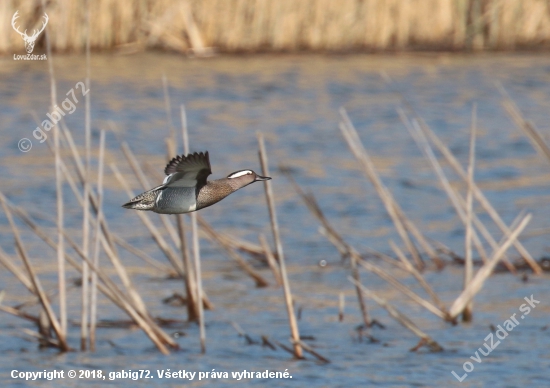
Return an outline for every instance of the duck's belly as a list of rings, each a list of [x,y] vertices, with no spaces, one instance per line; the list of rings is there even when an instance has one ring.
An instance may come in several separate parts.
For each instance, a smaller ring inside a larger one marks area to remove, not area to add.
[[[155,202],[155,206],[153,211],[163,214],[176,214],[192,212],[196,210],[196,196],[194,187],[178,187],[174,188],[166,188],[160,192]]]

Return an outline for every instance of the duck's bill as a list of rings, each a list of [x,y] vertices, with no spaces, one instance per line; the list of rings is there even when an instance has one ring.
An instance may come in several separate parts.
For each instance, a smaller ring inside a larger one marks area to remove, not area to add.
[[[258,181],[265,181],[273,179],[270,177],[265,177],[257,175],[255,180]]]

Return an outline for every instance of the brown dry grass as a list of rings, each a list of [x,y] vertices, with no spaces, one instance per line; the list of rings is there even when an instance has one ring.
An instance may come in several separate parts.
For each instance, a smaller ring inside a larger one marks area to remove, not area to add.
[[[205,53],[206,47],[228,52],[286,51],[396,50],[409,49],[445,49],[449,50],[512,49],[519,47],[540,47],[550,42],[550,4],[544,0],[302,0],[126,0],[96,0],[91,8],[91,47],[97,50],[119,49],[130,52],[156,48],[186,52]],[[52,46],[55,51],[84,52],[86,25],[84,3],[62,0],[56,0],[47,5]],[[23,41],[10,25],[11,18],[17,9],[20,15],[18,22],[23,30],[37,28],[41,25],[42,10],[31,0],[0,1],[0,53],[24,52]]]

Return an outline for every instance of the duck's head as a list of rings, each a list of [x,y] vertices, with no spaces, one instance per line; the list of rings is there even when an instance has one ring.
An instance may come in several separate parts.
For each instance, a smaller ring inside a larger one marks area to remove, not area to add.
[[[227,179],[230,185],[235,188],[241,188],[246,186],[254,182],[259,181],[263,181],[270,180],[272,177],[267,177],[261,176],[257,174],[252,170],[241,170],[232,173],[228,175],[226,179]]]

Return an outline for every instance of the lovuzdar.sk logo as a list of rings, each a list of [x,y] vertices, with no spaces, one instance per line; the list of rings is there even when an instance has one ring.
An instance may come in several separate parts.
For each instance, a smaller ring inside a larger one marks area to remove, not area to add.
[[[28,36],[26,28],[22,33],[16,25],[16,20],[19,18],[18,11],[16,11],[12,18],[11,23],[12,26],[17,33],[20,34],[24,41],[27,55],[18,55],[14,54],[14,60],[45,60],[47,59],[45,54],[39,55],[33,55],[32,53],[34,49],[35,43],[38,37],[44,30],[49,20],[48,16],[45,12],[43,17],[44,19],[41,29],[34,29],[32,35]]]

